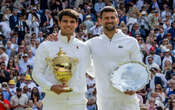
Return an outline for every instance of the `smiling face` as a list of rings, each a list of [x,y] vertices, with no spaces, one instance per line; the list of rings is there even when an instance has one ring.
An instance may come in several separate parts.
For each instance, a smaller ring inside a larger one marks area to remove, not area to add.
[[[75,30],[78,25],[78,22],[76,21],[77,20],[69,16],[63,16],[61,20],[60,22],[59,20],[59,24],[61,31],[61,33],[66,36],[70,35],[74,35],[73,34]]]
[[[110,6],[107,6],[103,8],[100,14],[101,18],[101,22],[104,30],[106,32],[112,32],[116,30],[116,27],[118,23],[118,15],[116,9]]]
[[[117,24],[117,20],[116,13],[114,12],[104,12],[102,15],[102,24],[105,30],[110,31],[114,31]]]
[[[59,18],[58,23],[61,30],[61,34],[65,36],[69,36],[73,35],[73,34],[75,30],[78,25],[78,18],[79,14],[74,10],[70,9],[65,9],[61,11],[60,12],[58,16]]]

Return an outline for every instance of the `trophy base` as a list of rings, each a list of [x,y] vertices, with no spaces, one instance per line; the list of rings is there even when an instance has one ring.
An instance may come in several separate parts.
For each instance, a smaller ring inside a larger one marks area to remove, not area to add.
[[[63,92],[72,92],[73,90],[73,89],[68,87],[64,87],[63,90]]]

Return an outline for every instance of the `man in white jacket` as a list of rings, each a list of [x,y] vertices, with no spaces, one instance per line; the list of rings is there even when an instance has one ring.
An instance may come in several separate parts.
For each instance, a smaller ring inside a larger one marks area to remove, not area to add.
[[[100,16],[101,14],[101,20],[103,27],[104,34],[103,34],[98,37],[93,38],[87,41],[87,45],[88,45],[92,56],[95,72],[96,81],[97,95],[97,103],[99,110],[140,110],[139,105],[139,99],[138,101],[137,96],[134,91],[126,91],[123,93],[113,87],[111,81],[110,82],[111,74],[118,65],[125,62],[130,61],[141,61],[141,55],[138,43],[136,39],[127,35],[124,34],[120,29],[116,29],[116,26],[118,23],[117,11],[113,7],[107,6],[102,9]]]
[[[78,25],[78,16],[77,18],[78,13],[76,11],[69,9],[65,9],[59,13],[59,22],[60,30],[57,37],[58,41],[54,42],[46,41],[41,44],[40,45],[37,50],[36,54],[34,67],[33,74],[33,78],[36,80],[46,93],[46,95],[44,99],[44,104],[43,110],[85,110],[86,108],[86,102],[85,96],[86,86],[86,82],[85,75],[89,60],[89,53],[87,46],[83,45],[85,44],[79,40],[75,38],[75,32],[74,34],[75,29]],[[68,83],[68,87],[72,88],[73,92],[68,92],[64,91],[63,86],[60,81],[57,80],[55,76],[51,68],[50,68],[46,62],[46,58],[50,57],[51,58],[55,58],[60,50],[60,47],[68,57],[79,59],[75,69],[74,73],[72,73],[72,78],[70,79]]]

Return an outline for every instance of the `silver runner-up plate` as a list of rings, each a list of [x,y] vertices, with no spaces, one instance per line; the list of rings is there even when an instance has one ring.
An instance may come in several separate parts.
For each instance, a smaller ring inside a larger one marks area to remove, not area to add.
[[[137,91],[143,89],[145,86],[149,81],[150,77],[150,73],[146,65],[138,61],[131,61],[124,63],[118,66],[111,75],[111,80],[113,87],[122,92],[124,92],[128,90],[131,91]]]

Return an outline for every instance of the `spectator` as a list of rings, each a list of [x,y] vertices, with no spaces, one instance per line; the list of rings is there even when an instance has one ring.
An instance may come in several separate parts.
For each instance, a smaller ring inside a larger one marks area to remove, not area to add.
[[[32,51],[33,50],[28,50],[28,59],[29,65],[33,66],[34,61],[34,57]]]
[[[83,23],[84,23],[87,29],[88,33],[89,33],[91,26],[92,28],[94,24],[92,20],[90,15],[88,15],[87,14],[86,19]]]
[[[174,57],[170,55],[170,50],[166,48],[162,51],[164,52],[164,56],[160,59],[162,59],[162,67],[164,70],[165,61],[167,60],[172,64],[174,61]]]
[[[7,41],[6,50],[6,52],[9,58],[14,55],[15,55],[15,49],[14,51],[11,47],[11,41]]]
[[[171,32],[171,35],[174,39],[175,35],[175,23],[174,21],[171,25],[171,27],[168,31],[170,34]]]
[[[0,63],[3,62],[5,62],[6,67],[9,59],[9,58],[5,51],[5,49],[3,45],[0,45]]]
[[[25,77],[25,83],[29,90],[30,92],[35,86],[36,88],[36,85],[32,80],[30,75],[28,73]]]
[[[14,51],[15,49],[15,52],[18,52],[18,48],[17,39],[18,36],[17,33],[15,37],[14,35],[11,39],[11,47]],[[17,37],[16,38],[16,36],[17,36]]]
[[[2,34],[6,37],[4,38],[9,39],[10,37],[10,33],[11,31],[8,20],[10,19],[4,17],[6,16],[4,15],[1,22],[0,21],[0,25],[2,29]]]
[[[18,33],[18,45],[21,45],[22,40],[24,40],[24,35],[25,37],[26,30],[29,30],[29,28],[25,21],[24,20],[23,15],[19,15],[19,19],[16,26],[17,29],[16,29]]]
[[[3,98],[9,101],[10,101],[10,99],[12,95],[8,86],[7,82],[3,82],[2,85],[2,90]]]
[[[9,60],[7,68],[8,73],[9,72],[13,69],[14,70],[19,70],[18,65],[15,64],[15,59],[12,59],[15,57],[11,57]]]
[[[153,63],[153,57],[149,56],[151,57],[148,57],[148,64],[147,65],[149,70],[153,67],[159,68],[159,64],[158,66],[154,61]]]
[[[164,91],[161,85],[159,84],[158,83],[155,87],[155,91],[158,95],[158,99],[156,100],[159,100],[161,104],[162,108],[164,108],[164,104],[163,104],[165,101],[166,96],[165,95]]]
[[[156,37],[156,41],[159,46],[166,37],[164,31],[164,29],[162,28],[160,28],[160,32]]]
[[[4,62],[3,61],[0,65],[0,83],[4,82],[8,82],[10,80],[10,76],[8,71],[6,70],[6,66]]]
[[[26,95],[22,94],[22,89],[21,88],[17,88],[16,91],[16,95],[12,96],[11,101],[10,99],[11,108],[14,110],[20,110],[18,109],[22,110],[26,110],[24,109],[29,106],[27,106],[28,100],[28,99]]]
[[[97,14],[100,13],[101,9],[105,7],[105,3],[101,0],[97,0],[99,1],[95,3],[94,8]]]
[[[155,99],[153,98],[151,99],[149,99],[148,106],[148,110],[155,110],[156,106],[155,105]]]
[[[18,16],[17,15],[18,11],[17,13],[18,10],[17,9],[13,9],[13,12],[9,19],[9,23],[11,30],[15,30],[16,25],[17,27],[18,21]]]
[[[174,92],[175,86],[175,79],[174,81],[173,79],[169,81],[169,88],[167,88],[166,92],[168,97],[173,96],[171,95],[175,95],[175,90]]]
[[[41,100],[40,101],[41,97],[40,99],[40,94],[37,88],[36,88],[33,88],[32,91],[31,95],[31,99],[29,100],[31,104],[32,105],[30,105],[32,109],[37,110],[42,110],[43,104]],[[35,89],[36,89],[36,93],[35,90]]]
[[[40,42],[40,43],[44,41],[43,32],[41,30],[38,34],[38,36],[36,40]],[[34,53],[33,52],[33,54],[34,54]]]
[[[28,15],[27,21],[29,28],[29,33],[30,35],[34,32],[32,31],[33,29],[33,25],[34,27],[33,23],[34,24],[37,26],[38,26],[37,22],[39,21],[40,23],[41,19],[41,15],[38,11],[36,7],[32,7]],[[37,21],[34,20],[38,19],[37,20]],[[35,22],[36,23],[34,23],[34,22]]]
[[[50,8],[52,11],[59,10],[59,11],[63,9],[62,5],[61,0],[51,0],[49,4]]]
[[[31,97],[31,91],[29,91],[29,89],[26,84],[23,88],[23,94],[25,94],[28,98],[29,100]]]
[[[3,95],[1,91],[0,93],[0,109],[2,110],[6,110],[10,109],[10,102],[6,99],[3,98]]]
[[[120,27],[120,23],[123,21],[126,25],[127,23],[127,17],[124,11],[120,10],[118,10],[119,23],[118,24]]]
[[[173,78],[171,77],[175,75],[175,66],[172,65],[172,69],[169,70],[164,73],[165,75],[167,80],[171,80],[169,79]]]
[[[28,54],[23,54],[22,58],[19,62],[19,73],[21,74],[25,74],[27,71],[27,65],[30,65],[28,59]]]
[[[155,47],[151,47],[150,50],[150,56],[149,54],[146,58],[146,62],[145,60],[146,64],[148,64],[148,57],[151,56],[153,57],[153,62],[160,66],[161,64],[161,57],[160,56],[155,54],[156,50],[155,51]]]
[[[16,93],[16,84],[15,80],[9,80],[8,85],[11,97],[12,95],[13,97]]]
[[[155,10],[153,9],[158,9],[156,10],[160,11],[159,5],[160,5],[158,1],[156,0],[150,0],[152,1],[150,7],[150,11]]]
[[[152,29],[156,29],[156,26],[160,25],[159,24],[159,20],[158,22],[159,16],[159,12],[156,10],[155,10],[151,11],[151,12],[148,16],[149,24],[151,28]]]
[[[97,21],[94,26],[90,28],[90,32],[93,36],[97,36],[103,33],[103,29],[101,24],[101,20],[98,16]]]

